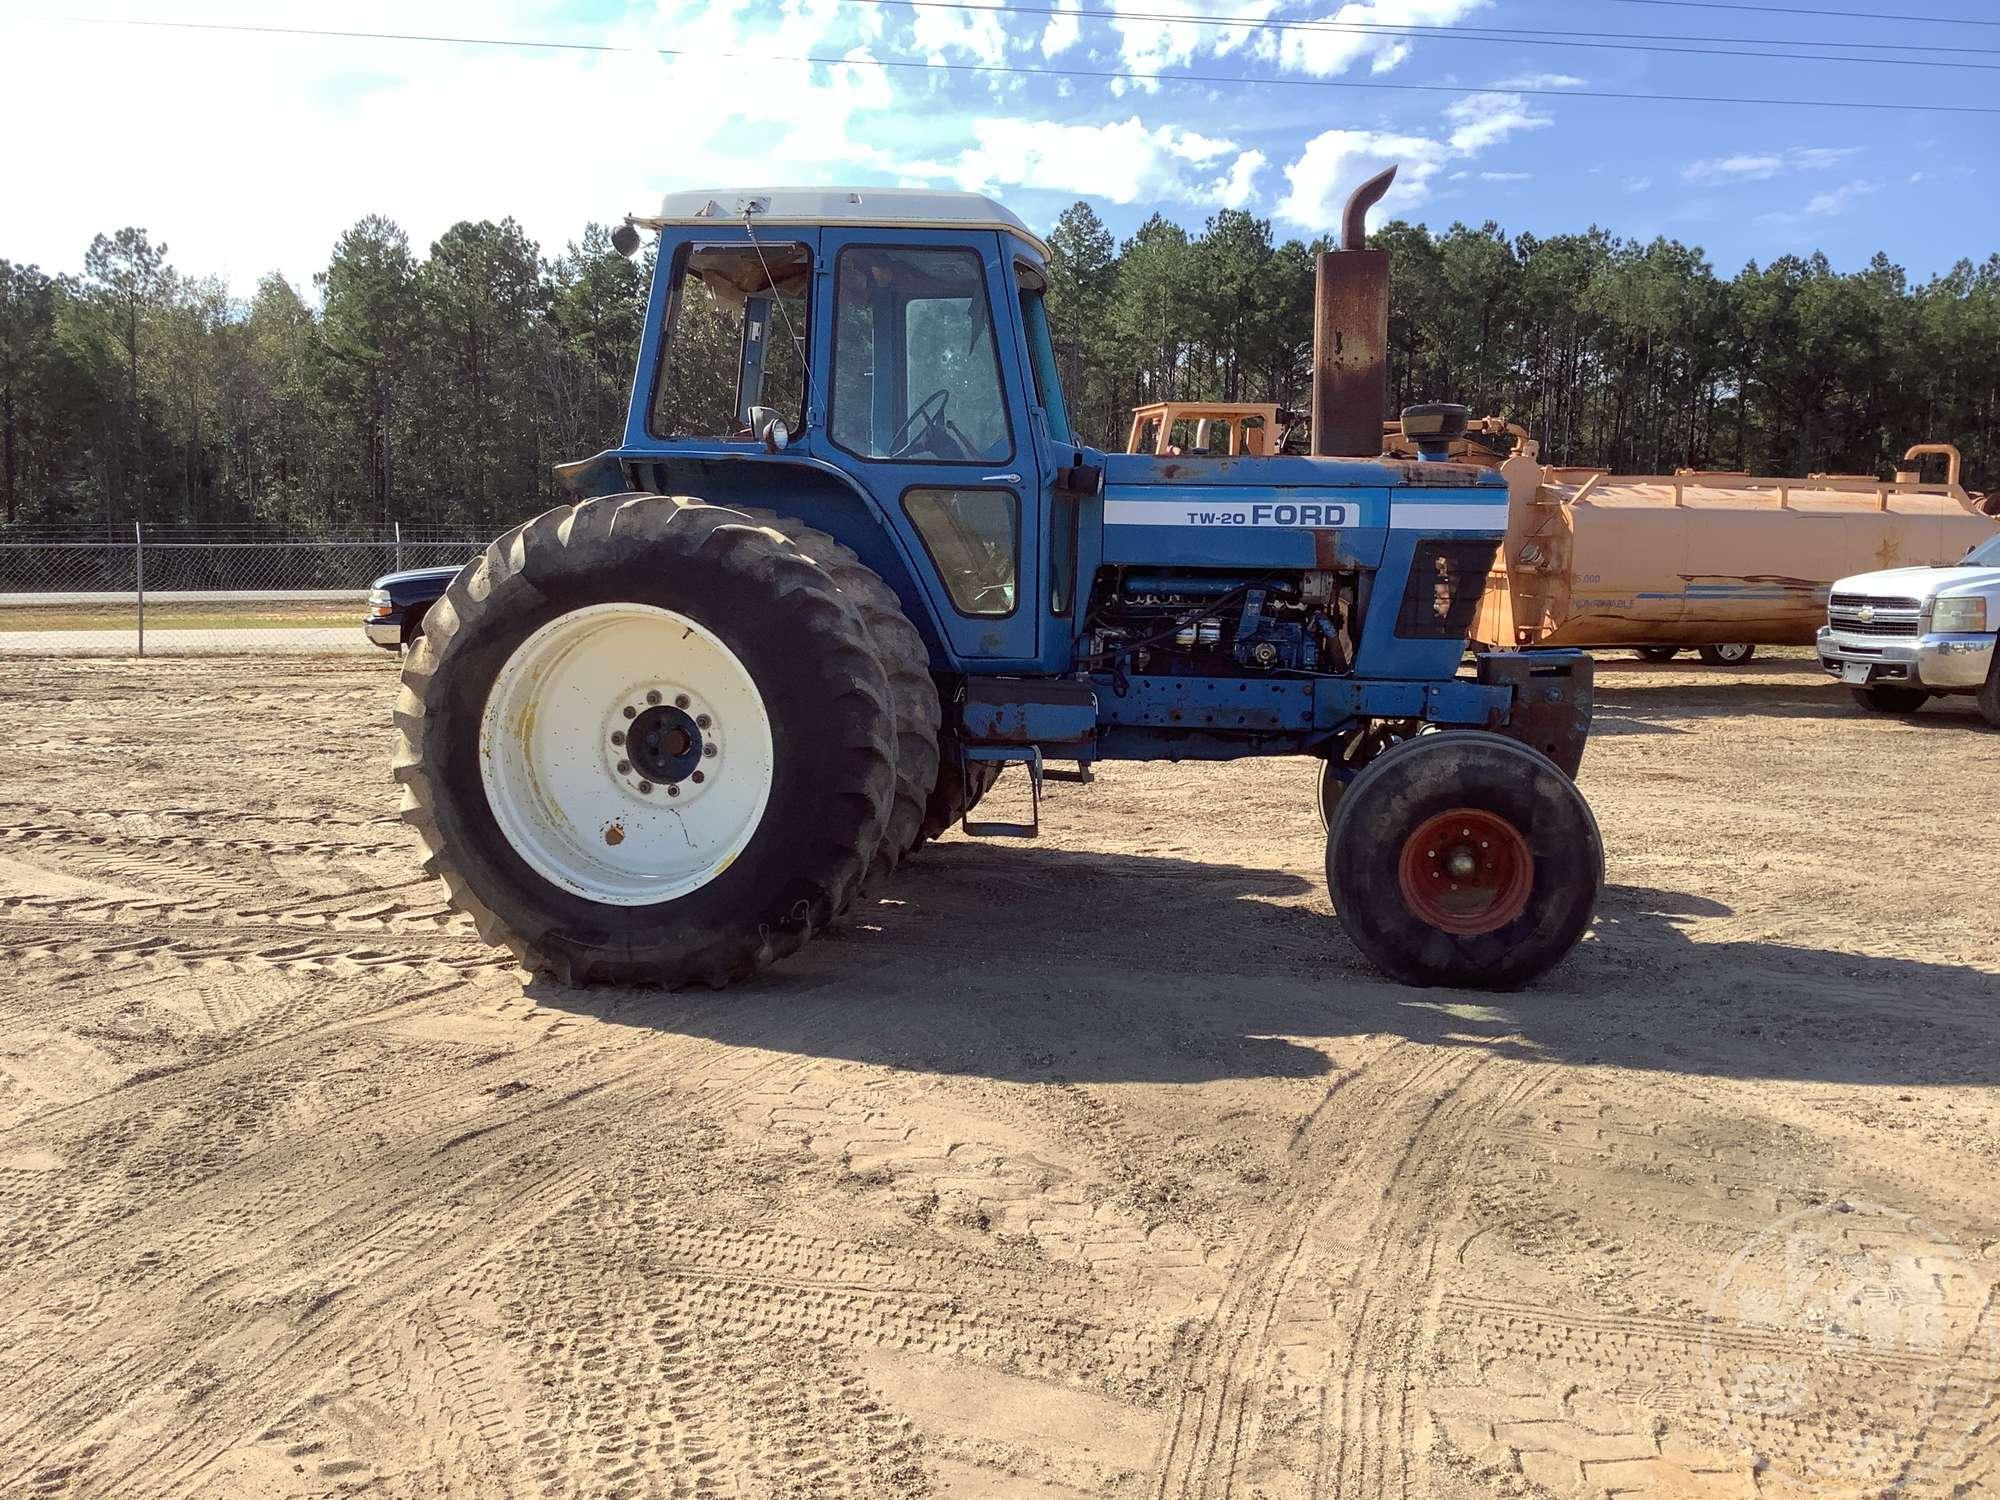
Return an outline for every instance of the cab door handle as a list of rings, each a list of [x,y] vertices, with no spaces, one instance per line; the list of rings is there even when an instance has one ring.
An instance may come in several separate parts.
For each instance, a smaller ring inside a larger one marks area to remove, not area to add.
[[[1010,472],[983,476],[980,483],[999,483],[1020,484],[1022,480],[1020,474]]]

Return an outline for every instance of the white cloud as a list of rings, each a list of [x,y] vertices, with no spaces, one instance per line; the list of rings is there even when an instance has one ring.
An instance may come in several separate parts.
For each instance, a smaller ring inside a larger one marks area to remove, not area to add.
[[[1537,112],[1524,97],[1517,94],[1480,94],[1466,96],[1447,107],[1446,117],[1454,126],[1449,138],[1450,148],[1459,155],[1474,155],[1520,131],[1545,128],[1553,123],[1551,116]]]
[[[1882,182],[1856,179],[1831,190],[1817,194],[1808,201],[1806,208],[1807,214],[1826,215],[1839,213],[1856,199],[1880,191],[1883,186]]]
[[[1054,59],[1075,45],[1080,37],[1080,23],[1075,12],[1081,9],[1081,0],[1055,0],[1055,13],[1050,16],[1041,38],[1041,52],[1046,59]]]
[[[1630,176],[1620,182],[1621,190],[1627,193],[1638,193],[1646,191],[1653,186],[1654,179],[1650,176]]]
[[[1481,181],[1496,183],[1517,183],[1533,180],[1534,174],[1529,172],[1509,171],[1483,171],[1478,174]]]
[[[992,10],[950,10],[925,8],[913,11],[912,27],[917,44],[924,49],[928,59],[934,62],[971,60],[984,65],[993,65],[1005,61],[1006,35],[997,13]]]
[[[1518,75],[1499,81],[1495,87],[1517,90],[1553,90],[1582,88],[1588,80],[1569,74],[1544,72]]]
[[[665,188],[893,179],[911,86],[863,60],[861,8],[808,0],[752,11],[745,0],[661,0],[640,5],[618,22],[586,30],[552,16],[544,0],[438,0],[423,13],[424,31],[480,36],[581,35],[642,51],[612,54],[40,23],[0,16],[0,55],[10,60],[0,99],[0,137],[38,145],[5,154],[0,193],[36,211],[9,216],[4,254],[74,270],[93,234],[136,223],[169,246],[172,263],[191,272],[223,274],[239,296],[272,268],[307,287],[341,233],[365,213],[383,213],[404,226],[420,254],[454,220],[513,216],[552,254],[586,225],[650,209]],[[329,24],[324,6],[300,0],[212,0],[201,13],[215,22],[304,27]],[[413,29],[399,0],[349,0],[334,24],[356,31]],[[935,106],[921,116],[925,140],[966,138],[964,112]],[[78,110],[75,79],[87,75],[97,96],[121,101],[117,110]],[[811,50],[855,59],[832,67],[755,59]],[[158,13],[143,0],[108,0],[92,9],[134,18]],[[715,51],[744,53],[744,60],[718,63]]]
[[[1309,140],[1300,157],[1283,169],[1290,190],[1276,207],[1276,216],[1314,232],[1330,232],[1337,227],[1343,205],[1355,187],[1387,166],[1398,166],[1398,177],[1377,213],[1393,213],[1420,203],[1429,195],[1430,185],[1449,155],[1445,144],[1430,137],[1334,128]]]
[[[1370,60],[1373,73],[1389,72],[1412,54],[1411,39],[1379,32],[1313,28],[1260,33],[1259,55],[1274,60],[1285,70],[1323,78],[1343,73],[1364,57]],[[1325,20],[1345,26],[1406,27],[1452,26],[1486,5],[1487,0],[1350,0]]]
[[[1337,223],[1348,194],[1366,178],[1388,166],[1398,166],[1398,177],[1377,211],[1387,216],[1414,208],[1432,195],[1436,182],[1454,160],[1477,156],[1523,131],[1542,129],[1553,122],[1549,116],[1536,112],[1520,94],[1500,93],[1462,96],[1444,110],[1450,130],[1442,138],[1426,135],[1346,129],[1327,130],[1310,140],[1299,157],[1283,169],[1290,189],[1274,210],[1277,217],[1314,233],[1330,231]],[[1529,174],[1494,171],[1479,174],[1489,181],[1521,181]],[[1464,172],[1454,170],[1445,180],[1460,180]]]
[[[1266,158],[1258,151],[1240,151],[1236,143],[1169,126],[1149,127],[1135,114],[1122,122],[1101,126],[1007,118],[984,118],[972,122],[973,146],[954,159],[922,165],[922,176],[948,178],[971,192],[1018,185],[1090,196],[1121,204],[1159,200],[1231,207],[1246,206]]]
[[[1795,148],[1775,152],[1747,153],[1697,161],[1684,168],[1682,175],[1687,181],[1764,181],[1785,173],[1829,169],[1865,151],[1865,147],[1821,148]]]

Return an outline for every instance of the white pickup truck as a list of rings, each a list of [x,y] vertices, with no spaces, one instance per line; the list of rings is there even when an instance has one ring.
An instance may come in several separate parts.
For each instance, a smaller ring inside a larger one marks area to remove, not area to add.
[[[1874,713],[1915,713],[1934,695],[1973,694],[1985,721],[2000,729],[2000,539],[1999,533],[1976,546],[1956,565],[1887,569],[1841,579],[1832,585],[1827,625],[1818,632],[1818,652],[1824,670],[1849,687],[1857,703]]]

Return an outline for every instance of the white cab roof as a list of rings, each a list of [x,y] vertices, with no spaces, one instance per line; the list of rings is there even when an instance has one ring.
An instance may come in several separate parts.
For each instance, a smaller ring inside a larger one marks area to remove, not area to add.
[[[711,223],[741,223],[747,213],[757,225],[983,229],[1011,233],[1047,259],[1049,247],[1014,214],[996,201],[978,194],[925,189],[883,188],[771,187],[767,188],[691,190],[666,193],[658,217],[633,219],[633,223],[650,228]]]

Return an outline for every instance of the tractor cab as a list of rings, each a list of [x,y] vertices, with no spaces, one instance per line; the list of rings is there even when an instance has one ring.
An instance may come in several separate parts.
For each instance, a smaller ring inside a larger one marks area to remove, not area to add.
[[[978,195],[894,190],[777,189],[750,194],[670,194],[657,217],[636,221],[661,233],[645,341],[622,452],[625,474],[600,481],[629,484],[633,462],[668,487],[754,494],[783,465],[791,504],[811,523],[840,537],[891,583],[939,661],[1044,670],[1060,665],[1072,645],[1067,620],[1075,587],[1075,508],[1057,493],[1056,479],[1076,464],[1044,307],[1046,246],[1006,209]]]

